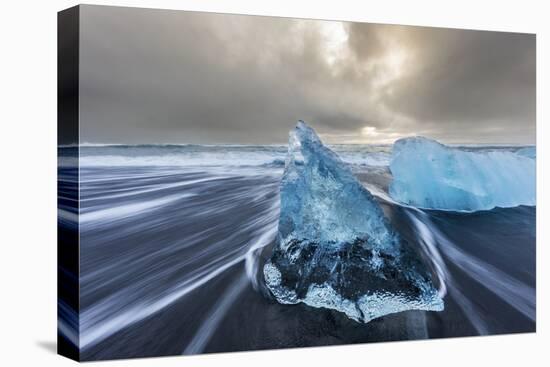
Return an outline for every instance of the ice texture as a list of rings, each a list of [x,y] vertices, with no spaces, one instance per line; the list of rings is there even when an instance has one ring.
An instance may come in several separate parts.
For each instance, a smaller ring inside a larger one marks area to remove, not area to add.
[[[497,207],[513,207],[521,205],[535,205],[536,201],[536,164],[534,159],[528,157],[533,151],[525,150],[523,154],[510,151],[470,151],[446,146],[436,141],[422,137],[398,139],[394,144],[390,168],[393,178],[389,191],[392,198],[402,203],[418,207],[436,209],[466,211],[488,210]]]
[[[525,147],[520,149],[516,151],[516,154],[518,154],[529,158],[536,159],[536,148],[532,146],[530,147]]]
[[[443,302],[431,280],[431,275],[411,245],[403,241],[391,227],[379,205],[371,194],[354,176],[349,168],[337,155],[323,144],[312,128],[300,121],[290,135],[288,153],[280,189],[281,203],[278,239],[271,258],[263,267],[265,283],[278,302],[284,304],[295,304],[301,302],[313,307],[333,309],[344,313],[350,318],[364,323],[387,314],[413,309],[439,311],[444,309]]]

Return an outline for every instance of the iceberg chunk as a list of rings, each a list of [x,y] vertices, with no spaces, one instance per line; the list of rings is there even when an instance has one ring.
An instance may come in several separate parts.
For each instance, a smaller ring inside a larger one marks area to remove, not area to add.
[[[440,311],[445,306],[432,282],[430,273],[421,261],[417,253],[393,231],[385,217],[382,210],[369,191],[363,187],[343,161],[335,153],[325,146],[310,127],[300,121],[290,135],[288,153],[280,189],[281,201],[278,242],[269,261],[264,266],[264,277],[266,285],[278,302],[284,304],[295,304],[301,302],[313,307],[334,309],[357,321],[366,322],[384,315],[411,309]]]
[[[468,211],[487,210],[497,207],[512,207],[520,205],[536,205],[535,176],[535,160],[510,151],[498,151],[472,152],[446,146],[436,141],[421,137],[399,139],[394,144],[390,168],[393,178],[389,191],[392,198],[400,202],[417,207],[448,210],[461,210]]]

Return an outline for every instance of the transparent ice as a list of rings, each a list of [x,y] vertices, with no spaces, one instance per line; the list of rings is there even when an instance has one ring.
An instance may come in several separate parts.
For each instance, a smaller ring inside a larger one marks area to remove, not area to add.
[[[383,315],[412,309],[441,311],[444,304],[431,280],[431,275],[414,250],[391,228],[380,207],[368,190],[364,188],[341,159],[322,143],[312,128],[300,121],[290,135],[288,153],[285,164],[285,170],[280,189],[281,199],[278,240],[271,258],[264,267],[264,276],[267,286],[279,303],[292,304],[302,302],[310,306],[334,309],[357,321],[366,322]]]

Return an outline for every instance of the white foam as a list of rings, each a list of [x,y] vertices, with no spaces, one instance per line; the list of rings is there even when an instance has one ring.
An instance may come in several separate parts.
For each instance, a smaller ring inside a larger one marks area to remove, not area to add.
[[[122,218],[126,218],[142,214],[143,212],[157,209],[175,201],[193,196],[195,195],[190,193],[182,194],[177,194],[166,196],[152,200],[135,202],[128,204],[114,206],[110,206],[106,208],[85,213],[81,213],[79,220],[81,224],[85,225],[91,223],[93,223],[116,220]]]

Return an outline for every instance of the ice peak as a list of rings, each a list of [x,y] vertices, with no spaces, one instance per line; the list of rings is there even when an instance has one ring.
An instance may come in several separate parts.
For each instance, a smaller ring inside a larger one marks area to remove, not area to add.
[[[306,144],[310,143],[323,145],[320,139],[317,135],[313,128],[308,125],[302,120],[298,120],[297,124],[294,130],[290,131],[290,139],[292,140],[293,135],[296,140],[297,140],[302,144]]]
[[[290,133],[288,155],[281,187],[281,198],[282,210],[279,223],[280,233],[284,242],[290,237],[307,238],[321,242],[338,244],[353,241],[357,238],[372,237],[369,243],[373,246],[385,246],[392,241],[392,232],[388,226],[380,208],[369,191],[365,189],[338,155],[324,145],[313,129],[300,119],[295,129]],[[377,233],[375,237],[369,236],[368,233]]]

